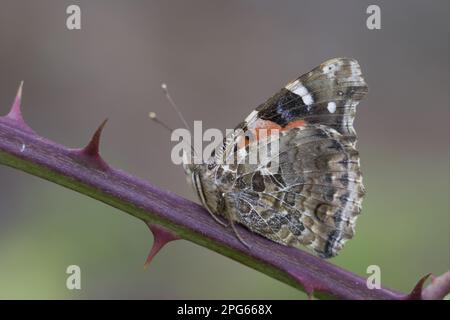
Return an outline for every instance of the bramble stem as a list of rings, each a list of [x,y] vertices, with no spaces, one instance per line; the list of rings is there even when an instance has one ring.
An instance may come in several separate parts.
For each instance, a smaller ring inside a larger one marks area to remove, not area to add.
[[[367,288],[365,279],[301,250],[277,244],[253,233],[238,225],[239,232],[251,246],[250,250],[238,240],[230,229],[225,228],[213,220],[204,208],[171,192],[159,189],[148,182],[108,166],[100,157],[98,150],[101,128],[96,133],[86,148],[78,150],[70,149],[38,136],[22,120],[19,107],[15,106],[14,116],[0,117],[0,163],[56,183],[108,204],[144,221],[150,225],[158,225],[178,237],[192,242],[231,258],[314,296],[321,298],[358,299],[404,299],[413,297],[386,288],[371,290]],[[446,286],[450,281],[447,276],[445,282]],[[436,289],[432,292],[439,291],[439,296],[444,293]],[[419,294],[416,298],[423,298]]]

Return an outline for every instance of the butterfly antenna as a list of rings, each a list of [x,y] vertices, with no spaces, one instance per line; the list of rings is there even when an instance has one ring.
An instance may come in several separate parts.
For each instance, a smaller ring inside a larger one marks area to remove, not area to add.
[[[175,111],[183,123],[187,130],[188,129],[190,132],[191,130],[188,124],[180,110],[172,98],[168,90],[168,87],[166,83],[162,83],[161,86],[161,87],[164,92],[166,97],[169,102],[169,103]]]
[[[174,130],[165,123],[158,118],[155,112],[149,112],[149,117],[150,119],[158,124],[170,133],[172,133]]]
[[[149,112],[148,116],[149,116],[150,119],[158,124],[166,130],[171,134],[174,132],[175,131],[164,122],[158,118],[156,113],[154,112]],[[189,146],[193,155],[198,156],[195,150],[189,142]]]

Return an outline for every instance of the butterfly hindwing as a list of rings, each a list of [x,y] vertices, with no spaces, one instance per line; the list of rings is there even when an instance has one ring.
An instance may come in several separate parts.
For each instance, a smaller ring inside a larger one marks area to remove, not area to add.
[[[307,125],[282,132],[279,138],[279,160],[277,172],[273,172],[271,159],[254,166],[242,164],[229,168],[231,175],[236,177],[232,185],[222,190],[224,195],[224,207],[235,214],[235,219],[253,231],[280,243],[298,247],[305,245],[322,257],[330,257],[337,254],[345,241],[353,237],[355,220],[361,209],[361,203],[364,192],[360,170],[358,153],[351,144],[339,133],[333,129],[320,125]]]

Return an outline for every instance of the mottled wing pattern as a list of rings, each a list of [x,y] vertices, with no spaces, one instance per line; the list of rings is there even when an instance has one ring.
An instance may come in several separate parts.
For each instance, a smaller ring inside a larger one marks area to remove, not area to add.
[[[357,105],[367,92],[368,88],[363,78],[359,64],[355,59],[337,58],[326,61],[311,71],[299,77],[262,104],[242,123],[241,127],[250,128],[257,126],[260,119],[272,121],[283,127],[294,121],[302,119],[311,124],[323,124],[338,131],[353,143],[357,140],[353,126],[353,122]]]
[[[297,247],[303,244],[322,257],[328,258],[337,255],[345,241],[353,237],[356,217],[361,211],[361,204],[364,193],[356,143],[356,135],[353,125],[356,106],[368,90],[357,61],[352,59],[340,58],[327,61],[306,74],[293,81],[250,114],[237,128],[246,131],[267,127],[280,129],[278,171],[267,174],[271,161],[252,165],[241,159],[248,156],[249,146],[239,150],[237,143],[239,135],[230,135],[207,163],[196,168],[191,177],[202,202],[211,213],[241,223],[251,230],[279,243]],[[233,151],[237,151],[241,161],[234,164],[219,164],[223,153],[236,155]],[[262,147],[265,142],[260,140],[257,147]]]
[[[351,144],[335,130],[321,125],[307,125],[282,132],[279,143],[279,166],[276,174],[267,174],[271,162],[255,165],[240,164],[215,171],[218,184],[224,186],[230,185],[230,177],[234,177],[230,188],[222,189],[224,201],[222,209],[235,213],[235,219],[253,231],[282,244],[298,247],[305,245],[322,257],[328,258],[337,255],[345,241],[353,237],[356,217],[361,211],[361,203],[364,192],[360,170],[358,153]]]

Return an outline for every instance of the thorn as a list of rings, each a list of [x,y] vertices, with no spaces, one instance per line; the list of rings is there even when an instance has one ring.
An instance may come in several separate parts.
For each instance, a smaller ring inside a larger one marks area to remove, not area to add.
[[[306,295],[307,293],[308,300],[312,300],[314,299],[315,287],[306,282],[302,282]]]
[[[5,118],[11,120],[15,121],[17,127],[20,127],[22,130],[27,131],[34,134],[34,132],[25,122],[22,115],[21,108],[21,104],[23,88],[24,81],[21,81],[14,100],[9,113],[7,114]]]
[[[152,247],[144,265],[144,271],[148,266],[154,258],[159,251],[169,242],[181,239],[181,238],[158,226],[147,223],[146,223],[148,226],[154,237],[154,239]]]
[[[428,278],[433,274],[429,273],[420,279],[414,288],[409,295],[406,296],[406,299],[409,300],[420,300],[422,299],[422,295],[423,289],[424,284]]]
[[[101,135],[104,128],[108,120],[109,119],[105,119],[95,132],[87,146],[82,149],[82,153],[88,156],[92,157],[96,157],[100,158],[99,149]]]
[[[303,291],[307,294],[308,300],[313,300],[314,296],[315,291],[325,291],[317,285],[315,285],[313,280],[309,279],[308,278],[307,276],[299,275],[297,271],[288,269],[287,271],[290,276],[303,287]]]
[[[105,119],[98,128],[87,145],[83,148],[79,149],[73,149],[71,150],[74,154],[83,158],[91,165],[93,165],[102,170],[108,170],[109,166],[101,157],[99,151],[101,134],[108,120],[109,119]]]
[[[21,81],[20,85],[17,91],[17,93],[9,113],[8,113],[7,117],[9,117],[9,118],[20,122],[24,122],[23,119],[21,111],[22,92],[24,81]]]
[[[431,283],[427,287],[422,290],[422,300],[441,300],[445,298],[450,292],[450,270],[445,273],[439,276],[431,275]]]

